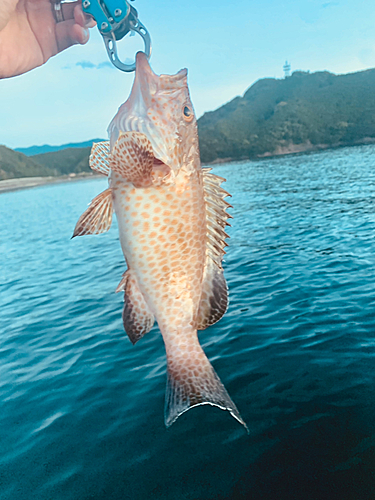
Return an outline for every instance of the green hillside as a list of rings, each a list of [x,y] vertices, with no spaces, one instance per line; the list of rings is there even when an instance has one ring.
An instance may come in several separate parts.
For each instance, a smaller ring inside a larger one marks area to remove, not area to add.
[[[70,148],[59,151],[37,155],[30,157],[0,145],[0,180],[25,177],[52,176],[56,176],[67,175],[71,173],[92,172],[89,166],[89,161],[90,147],[80,148]]]
[[[89,158],[91,147],[87,147],[83,148],[69,148],[54,152],[45,153],[32,156],[33,160],[46,168],[51,169],[54,173],[49,175],[65,175],[70,173],[91,172],[89,165]]]
[[[295,72],[291,77],[281,80],[268,78],[260,80],[248,89],[243,97],[237,97],[215,111],[204,114],[198,121],[202,162],[209,162],[227,158],[236,159],[249,158],[267,154],[279,154],[284,152],[311,149],[324,146],[350,145],[375,139],[375,69],[356,73],[337,76],[328,72],[307,73],[303,72]]]
[[[4,146],[0,145],[0,180],[24,177],[47,176],[52,175],[49,169],[21,153],[12,150]]]

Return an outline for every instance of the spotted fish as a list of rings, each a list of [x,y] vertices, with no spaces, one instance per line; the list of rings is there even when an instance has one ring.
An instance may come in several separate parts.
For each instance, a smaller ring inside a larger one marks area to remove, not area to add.
[[[101,233],[109,229],[114,211],[117,216],[121,246],[128,266],[116,290],[124,292],[123,322],[125,331],[134,345],[152,328],[156,319],[166,347],[168,376],[165,406],[165,423],[168,428],[183,412],[195,406],[209,404],[229,411],[233,417],[247,427],[200,345],[197,332],[217,322],[227,310],[227,286],[223,273],[222,262],[227,235],[224,230],[229,216],[225,211],[230,205],[225,199],[229,194],[219,186],[225,179],[211,173],[209,169],[202,169],[200,164],[197,125],[187,85],[187,70],[182,70],[175,75],[156,75],[150,67],[145,54],[137,53],[135,78],[130,97],[119,109],[108,129],[110,141],[93,145],[89,163],[92,169],[108,176],[109,188],[96,197],[78,221],[73,236]]]

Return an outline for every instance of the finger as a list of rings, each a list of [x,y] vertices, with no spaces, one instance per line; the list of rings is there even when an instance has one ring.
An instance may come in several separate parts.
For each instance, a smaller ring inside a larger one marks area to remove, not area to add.
[[[62,12],[63,14],[64,20],[67,20],[74,19],[74,9],[82,3],[78,1],[75,2],[73,2],[61,3]]]
[[[58,52],[60,52],[73,45],[78,44],[82,45],[88,42],[89,38],[89,32],[87,28],[84,28],[73,21],[75,20],[70,20],[59,23],[56,24],[56,36]]]
[[[97,24],[97,23],[93,17],[85,15],[86,23],[85,27],[88,28],[92,28],[96,26]]]
[[[76,23],[85,28],[91,28],[95,26],[96,24],[95,20],[92,17],[85,14],[84,13],[82,9],[82,4],[78,5],[74,8],[74,19]]]
[[[85,14],[82,9],[82,2],[70,2],[68,3],[63,3],[61,4],[64,20],[74,19],[76,22],[78,24],[84,28],[93,28],[96,24],[95,20],[90,16]]]

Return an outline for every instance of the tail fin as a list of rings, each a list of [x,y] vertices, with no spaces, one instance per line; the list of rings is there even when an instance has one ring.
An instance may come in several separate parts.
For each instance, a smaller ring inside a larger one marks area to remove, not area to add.
[[[176,421],[179,416],[193,407],[208,404],[229,411],[231,415],[249,431],[238,410],[206,356],[200,345],[199,351],[195,350],[193,359],[191,354],[186,356],[175,359],[169,355],[168,358],[168,374],[165,407],[165,422],[166,428],[170,426]]]

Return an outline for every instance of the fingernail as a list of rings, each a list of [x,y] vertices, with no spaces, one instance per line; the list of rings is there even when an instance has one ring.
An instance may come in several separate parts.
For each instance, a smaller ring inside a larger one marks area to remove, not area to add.
[[[89,37],[89,30],[85,28],[83,30],[83,38],[85,44],[88,41]]]
[[[94,27],[96,23],[92,17],[87,15],[85,15],[85,27],[88,28]]]

